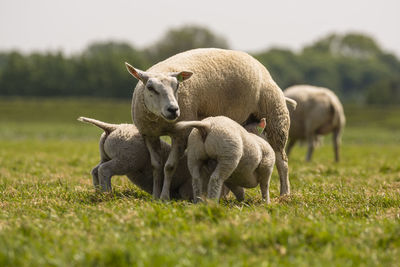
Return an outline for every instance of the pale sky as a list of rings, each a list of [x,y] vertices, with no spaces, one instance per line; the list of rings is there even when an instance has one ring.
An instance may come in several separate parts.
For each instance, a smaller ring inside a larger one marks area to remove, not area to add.
[[[206,26],[215,33],[225,37],[233,49],[248,51],[258,51],[276,46],[281,46],[291,49],[298,49],[332,32],[345,33],[351,31],[366,33],[373,36],[383,48],[400,56],[400,0],[337,0],[333,1],[315,0],[278,0],[270,1],[202,0],[195,1],[167,0],[48,0],[0,0],[0,50],[18,49],[25,52],[51,50],[61,50],[69,54],[82,51],[90,42],[111,40],[126,41],[139,48],[154,44],[169,28],[191,24]]]

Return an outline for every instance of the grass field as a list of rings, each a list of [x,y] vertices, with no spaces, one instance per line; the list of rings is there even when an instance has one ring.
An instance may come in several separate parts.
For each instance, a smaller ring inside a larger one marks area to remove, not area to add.
[[[87,99],[34,100],[2,99],[0,103],[0,266],[276,266],[399,266],[400,246],[400,108],[356,107],[345,107],[348,124],[344,136],[342,150],[342,161],[338,164],[333,163],[333,154],[329,138],[315,151],[313,163],[304,163],[305,147],[295,146],[290,162],[292,195],[284,198],[279,197],[279,180],[275,170],[271,184],[272,204],[267,206],[261,200],[258,188],[246,191],[246,201],[240,204],[230,197],[219,205],[194,205],[185,201],[164,203],[152,200],[150,196],[136,188],[124,177],[113,177],[114,196],[97,195],[91,187],[90,169],[98,163],[98,145],[99,129],[75,121],[78,116],[83,115],[111,122],[130,122],[130,101],[110,101]]]

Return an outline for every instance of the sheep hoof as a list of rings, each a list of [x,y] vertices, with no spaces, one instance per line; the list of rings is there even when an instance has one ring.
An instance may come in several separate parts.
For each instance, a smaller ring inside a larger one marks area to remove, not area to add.
[[[161,200],[165,201],[169,201],[170,199],[169,195],[167,194],[162,193],[160,197]]]
[[[263,202],[268,205],[272,203],[271,202],[269,198],[263,198],[262,201]]]
[[[206,198],[202,196],[197,196],[199,197],[195,197],[193,200],[193,201],[195,204],[206,203],[207,201],[207,199]]]

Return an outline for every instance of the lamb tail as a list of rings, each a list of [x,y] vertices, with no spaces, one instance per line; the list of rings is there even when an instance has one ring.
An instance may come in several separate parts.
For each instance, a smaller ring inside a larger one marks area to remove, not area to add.
[[[205,140],[211,128],[211,124],[207,122],[199,121],[182,121],[175,124],[175,129],[178,130],[182,130],[190,128],[194,128],[198,129],[202,137],[203,141]]]
[[[107,123],[97,120],[85,117],[80,117],[76,120],[83,122],[89,123],[94,125],[102,129],[108,134],[112,132],[117,129],[118,125],[114,124],[111,124]]]

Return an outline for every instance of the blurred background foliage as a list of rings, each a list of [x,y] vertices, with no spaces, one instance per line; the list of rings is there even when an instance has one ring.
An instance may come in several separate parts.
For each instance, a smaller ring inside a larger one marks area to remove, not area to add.
[[[91,44],[81,53],[67,56],[60,52],[52,52],[23,54],[17,51],[0,51],[0,96],[50,97],[67,96],[94,96],[99,97],[130,98],[136,82],[126,71],[124,62],[128,62],[140,69],[146,69],[152,65],[177,53],[198,47],[207,47],[230,48],[225,38],[201,26],[192,25],[171,29],[155,43],[145,48],[138,48],[131,44],[122,42],[99,42]],[[306,46],[301,51],[293,51],[283,48],[274,48],[250,53],[267,67],[274,79],[282,89],[295,84],[308,84],[327,87],[335,91],[344,102],[366,104],[400,104],[400,61],[395,55],[386,51],[370,36],[358,33],[349,33],[345,34],[330,34]]]

